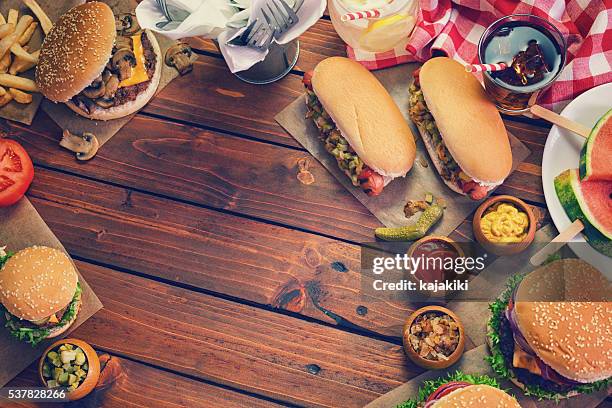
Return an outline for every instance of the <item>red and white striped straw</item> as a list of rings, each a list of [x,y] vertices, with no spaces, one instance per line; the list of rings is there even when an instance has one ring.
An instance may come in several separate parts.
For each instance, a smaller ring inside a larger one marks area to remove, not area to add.
[[[465,70],[468,72],[481,72],[486,71],[491,72],[504,70],[508,68],[508,64],[501,62],[503,63],[487,64],[470,64],[465,66]]]
[[[380,17],[381,13],[380,9],[373,9],[369,10],[352,12],[347,13],[341,16],[341,21],[345,22],[350,21],[361,19],[369,19],[376,18]]]

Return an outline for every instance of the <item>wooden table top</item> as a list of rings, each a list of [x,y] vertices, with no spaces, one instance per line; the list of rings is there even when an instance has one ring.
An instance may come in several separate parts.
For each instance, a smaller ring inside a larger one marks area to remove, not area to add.
[[[174,81],[87,163],[80,163],[58,145],[62,130],[41,111],[31,127],[5,122],[1,125],[31,153],[37,174],[27,196],[76,261],[80,270],[104,304],[104,308],[72,334],[102,351],[118,357],[125,374],[113,386],[89,399],[87,406],[122,407],[273,407],[277,406],[360,407],[422,372],[403,356],[400,330],[411,306],[358,297],[359,243],[371,240],[378,221],[287,133],[272,118],[304,91],[300,77],[327,56],[344,55],[344,47],[326,16],[301,37],[301,54],[297,67],[285,79],[267,86],[247,85],[232,75],[211,41],[190,40],[199,57],[192,73]],[[541,183],[541,157],[548,129],[542,122],[505,118],[506,127],[530,148],[532,153],[495,193],[516,195],[534,206],[542,223],[548,221]],[[306,185],[297,180],[298,160],[308,157],[315,184]],[[31,366],[9,385],[36,385],[35,368]],[[471,238],[469,218],[452,235]],[[341,272],[331,265],[341,261],[349,271]]]

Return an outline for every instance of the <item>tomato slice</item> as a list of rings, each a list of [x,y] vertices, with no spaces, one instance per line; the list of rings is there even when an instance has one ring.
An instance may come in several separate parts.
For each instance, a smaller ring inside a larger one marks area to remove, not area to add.
[[[6,207],[14,204],[21,199],[29,187],[33,179],[34,173],[33,163],[25,150],[18,142],[7,139],[0,139],[0,207]]]

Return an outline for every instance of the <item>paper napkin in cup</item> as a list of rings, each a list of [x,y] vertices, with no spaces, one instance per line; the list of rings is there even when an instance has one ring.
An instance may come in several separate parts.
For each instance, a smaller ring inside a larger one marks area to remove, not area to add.
[[[136,8],[136,14],[141,27],[149,29],[174,39],[198,36],[218,40],[220,50],[224,57],[228,66],[233,73],[245,70],[264,59],[269,50],[258,50],[251,47],[226,45],[228,41],[242,34],[248,24],[256,18],[265,22],[260,10],[269,0],[167,0],[167,5],[172,5],[189,12],[189,16],[175,28],[168,30],[159,29],[156,24],[167,20],[158,7],[156,0],[145,0]],[[279,38],[274,41],[280,44],[290,43],[318,21],[325,11],[326,0],[305,0],[298,13],[299,22]],[[231,28],[226,26],[228,22],[236,23],[245,20],[244,26],[240,28]],[[294,0],[285,0],[290,7],[294,6]]]
[[[218,38],[220,50],[223,55],[230,70],[233,73],[248,69],[265,58],[269,50],[258,50],[253,48],[242,46],[226,45],[228,41],[242,34],[246,27],[240,29],[226,30],[221,33]],[[279,38],[274,41],[280,44],[285,44],[290,42],[297,38],[320,19],[325,11],[326,1],[318,0],[304,0],[303,5],[297,13],[299,18],[299,22]],[[252,0],[249,19],[249,23],[258,17],[260,21],[266,21],[261,14],[261,7],[265,5],[268,0]],[[290,7],[294,7],[294,0],[285,0]]]
[[[239,9],[231,6],[229,0],[167,0],[167,4],[188,12],[189,16],[176,27],[170,30],[164,30],[157,27],[157,23],[166,21],[165,17],[158,6],[156,0],[144,0],[136,7],[136,16],[141,27],[161,34],[174,40],[189,37],[217,38],[220,33],[226,29],[226,24]]]

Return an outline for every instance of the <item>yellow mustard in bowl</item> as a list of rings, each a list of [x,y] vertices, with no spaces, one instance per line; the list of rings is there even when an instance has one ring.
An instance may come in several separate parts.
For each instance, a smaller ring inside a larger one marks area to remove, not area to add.
[[[508,203],[501,203],[494,209],[488,212],[482,217],[480,225],[483,234],[489,241],[497,243],[517,243],[523,241],[527,234],[529,223],[528,215],[524,212],[520,211],[514,206]]]

